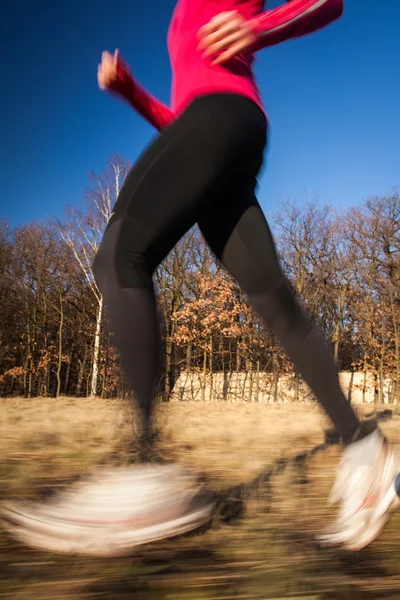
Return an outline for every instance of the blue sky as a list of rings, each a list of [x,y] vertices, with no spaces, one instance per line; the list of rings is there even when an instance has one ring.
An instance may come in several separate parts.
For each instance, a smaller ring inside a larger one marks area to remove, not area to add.
[[[174,0],[158,0],[154,2],[118,0],[114,2],[78,0],[63,2],[14,0],[5,4],[0,25],[2,48],[0,57],[2,78],[0,128],[2,177],[1,216],[7,216],[14,225],[49,216],[61,216],[66,203],[80,205],[89,170],[102,171],[113,151],[132,162],[156,133],[124,104],[98,91],[96,80],[97,66],[102,50],[118,47],[138,80],[165,103],[169,101],[170,70],[165,39]],[[389,193],[395,187],[400,188],[400,3],[395,0],[345,0],[345,11],[341,20],[318,33],[258,52],[256,74],[271,125],[270,144],[266,162],[260,181],[259,198],[267,214],[275,209],[278,202],[289,197],[300,201],[318,196],[324,201],[338,207],[354,206],[370,195]],[[276,7],[281,2],[271,1],[269,7]]]

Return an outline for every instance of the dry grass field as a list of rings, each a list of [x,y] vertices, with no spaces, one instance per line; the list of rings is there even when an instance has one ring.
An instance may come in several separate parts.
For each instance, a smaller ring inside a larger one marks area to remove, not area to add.
[[[317,407],[305,404],[272,405],[213,403],[172,403],[158,407],[157,453],[167,460],[177,460],[202,474],[206,487],[217,499],[216,515],[210,527],[193,534],[143,547],[129,557],[110,559],[94,559],[35,552],[16,543],[0,530],[0,598],[20,600],[100,599],[105,600],[291,600],[400,600],[400,512],[394,515],[379,540],[362,552],[354,554],[319,547],[314,538],[332,519],[335,511],[325,505],[340,452],[338,444],[324,444],[327,422]],[[81,477],[100,465],[124,464],[135,459],[135,429],[129,412],[122,402],[64,398],[55,399],[0,399],[0,500],[22,497],[39,498]],[[394,441],[400,442],[400,410],[394,409],[383,416],[382,427]],[[367,407],[358,409],[366,416],[375,409]]]

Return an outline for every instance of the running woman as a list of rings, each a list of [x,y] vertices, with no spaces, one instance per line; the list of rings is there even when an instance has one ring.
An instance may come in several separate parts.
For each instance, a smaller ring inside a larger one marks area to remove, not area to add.
[[[150,430],[158,362],[159,336],[152,276],[157,267],[183,235],[196,223],[217,258],[244,289],[252,306],[275,334],[339,432],[346,446],[331,499],[341,504],[339,516],[333,528],[322,537],[327,544],[341,544],[349,549],[361,549],[378,535],[397,499],[394,483],[399,467],[393,451],[374,422],[360,422],[342,392],[333,358],[322,336],[312,325],[296,302],[278,260],[271,232],[255,195],[255,190],[267,137],[267,122],[252,70],[255,51],[315,31],[341,17],[343,0],[291,0],[279,8],[264,12],[263,0],[178,0],[168,31],[168,47],[172,69],[172,100],[170,108],[157,101],[136,82],[117,51],[112,55],[104,51],[98,70],[98,82],[101,89],[119,95],[160,132],[129,173],[118,197],[93,266],[97,285],[103,295],[126,377],[140,408],[144,432]],[[119,521],[136,528],[136,544],[180,532],[183,518],[188,528],[193,527],[205,516],[190,517],[196,512],[159,484],[157,478],[151,480],[164,499],[164,507],[152,510],[144,498],[132,519],[126,519],[127,512],[120,509]]]

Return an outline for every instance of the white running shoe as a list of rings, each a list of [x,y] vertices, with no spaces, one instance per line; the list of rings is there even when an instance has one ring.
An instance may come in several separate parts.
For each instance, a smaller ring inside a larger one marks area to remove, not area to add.
[[[359,441],[351,443],[346,449],[338,469],[337,477],[329,500],[331,504],[340,503],[339,515],[334,526],[319,538],[321,542],[333,546],[337,545],[342,546],[349,550],[360,550],[377,538],[384,525],[389,517],[390,512],[400,504],[396,479],[400,471],[400,459],[394,450],[386,441],[381,432],[377,429]]]
[[[178,535],[197,528],[211,519],[213,504],[202,500],[199,494],[200,488],[197,479],[178,466],[172,465],[142,465],[105,471],[44,503],[20,502],[5,504],[2,513],[3,523],[12,536],[27,545],[49,551],[100,556],[119,556],[128,554],[138,545]]]

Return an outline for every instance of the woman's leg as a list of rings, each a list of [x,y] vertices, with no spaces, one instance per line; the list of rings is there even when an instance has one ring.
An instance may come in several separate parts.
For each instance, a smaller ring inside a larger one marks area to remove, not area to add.
[[[203,97],[194,102],[181,117],[162,134],[144,154],[128,175],[115,206],[93,266],[96,282],[103,296],[127,381],[133,391],[143,416],[144,428],[149,426],[154,394],[154,386],[158,362],[158,329],[152,275],[155,269],[185,232],[195,224],[201,211],[210,203],[217,192],[225,187],[234,173],[247,163],[250,150],[265,144],[265,121],[259,110],[247,99],[229,95]]]
[[[268,224],[254,194],[255,176],[249,180],[232,186],[226,191],[212,214],[202,216],[198,224],[206,240],[218,258],[244,289],[252,306],[263,318],[282,344],[290,358],[330,417],[345,441],[350,441],[358,430],[359,421],[340,388],[336,366],[333,358],[322,336],[311,324],[295,300],[289,284],[279,265],[274,243]]]
[[[289,285],[280,268],[270,230],[254,194],[255,178],[254,173],[246,181],[242,176],[238,183],[227,188],[212,212],[204,212],[199,221],[200,228],[209,244],[217,256],[247,292],[250,302],[278,337],[298,371],[302,373],[304,378],[348,445],[345,450],[331,495],[331,501],[341,504],[335,525],[321,537],[321,541],[330,545],[342,545],[351,550],[357,550],[366,546],[378,536],[390,514],[399,504],[396,482],[400,468],[398,456],[385,440],[375,421],[365,421],[360,424],[352,408],[342,393],[334,360],[322,337],[305,316],[296,302]]]

